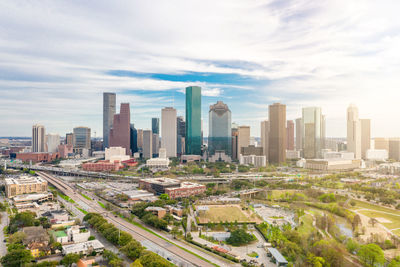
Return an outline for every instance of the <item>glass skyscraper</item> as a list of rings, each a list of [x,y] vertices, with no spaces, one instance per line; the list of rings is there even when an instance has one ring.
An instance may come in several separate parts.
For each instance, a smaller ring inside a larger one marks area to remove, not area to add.
[[[202,142],[201,137],[201,87],[195,86],[191,86],[186,88],[186,129],[185,152],[188,155],[201,155],[201,146]]]
[[[302,133],[303,139],[303,154],[305,158],[309,159],[318,158],[322,157],[321,153],[323,138],[323,116],[321,110],[321,108],[317,107],[307,107],[302,109],[302,121],[303,129]]]
[[[214,155],[216,151],[224,151],[227,156],[232,156],[232,148],[231,125],[231,112],[226,104],[221,101],[217,101],[215,105],[210,106],[209,115],[209,127],[208,146],[209,156]]]
[[[152,118],[152,133],[155,134],[159,135],[160,134],[159,129],[159,118]]]

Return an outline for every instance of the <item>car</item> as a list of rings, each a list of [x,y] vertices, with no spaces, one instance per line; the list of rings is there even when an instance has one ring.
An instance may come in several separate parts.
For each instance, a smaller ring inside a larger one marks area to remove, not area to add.
[[[3,242],[7,242],[6,238],[5,240],[4,238]]]
[[[118,216],[117,215],[113,216],[117,218]]]

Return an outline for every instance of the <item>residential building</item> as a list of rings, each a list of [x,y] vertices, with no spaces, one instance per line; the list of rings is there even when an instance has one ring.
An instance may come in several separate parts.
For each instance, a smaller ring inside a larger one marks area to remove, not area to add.
[[[116,93],[104,92],[103,95],[103,145],[104,149],[108,147],[109,147],[109,137],[110,131],[113,125],[114,116],[116,113]]]
[[[47,181],[37,176],[27,176],[23,175],[25,176],[21,176],[18,178],[6,178],[5,181],[5,189],[7,197],[10,198],[14,197],[18,195],[34,193],[42,193],[47,192],[48,188],[48,184]]]
[[[295,139],[294,141],[295,134],[294,136],[295,129],[294,122],[292,120],[288,120],[287,123],[287,127],[286,131],[287,135],[287,142],[286,140],[287,146],[286,150],[294,150],[295,144],[294,145]]]
[[[265,120],[261,122],[261,146],[263,149],[263,155],[266,156],[267,161],[268,159],[268,155],[269,147],[268,149],[269,139],[269,121],[267,120]]]
[[[366,157],[367,149],[368,151],[371,147],[371,125],[370,127],[371,122],[370,119],[362,119],[360,120],[361,124],[361,154],[363,159],[367,158]]]
[[[195,86],[191,86],[186,88],[186,122],[185,145],[185,153],[189,155],[201,155],[202,138],[201,137],[201,87]]]
[[[152,131],[150,130],[144,130],[143,133],[143,145],[142,149],[143,153],[143,158],[147,159],[152,158]]]
[[[161,148],[165,148],[167,152],[167,157],[176,157],[177,155],[177,114],[176,109],[175,109],[171,107],[166,107],[162,109],[161,114],[161,132],[162,136],[161,141]]]
[[[29,227],[23,227],[22,232],[26,235],[23,239],[23,244],[29,249],[32,255],[32,256],[36,258],[40,256],[41,252],[44,252],[45,255],[49,254],[50,250],[49,246],[50,238],[45,229],[44,230],[42,226],[33,226]]]
[[[208,148],[209,156],[213,156],[217,151],[224,151],[225,155],[230,156],[232,155],[231,118],[231,112],[227,105],[220,101],[215,104],[210,106],[209,115],[209,127],[208,144]]]
[[[237,144],[238,157],[240,154],[243,146],[244,147],[248,147],[250,144],[250,126],[239,126],[238,129],[238,146]]]
[[[74,148],[74,152],[78,154],[83,154],[84,150],[90,150],[91,146],[91,129],[87,127],[81,126],[73,128],[73,133],[74,141],[73,139]]]
[[[154,207],[150,206],[145,209],[145,211],[153,213],[153,215],[157,216],[160,219],[162,219],[166,214],[167,213],[166,209],[165,209],[161,207]]]
[[[355,153],[354,154],[356,159],[360,159],[362,155],[361,154],[362,150],[361,149],[361,139],[362,141],[361,132],[361,123],[359,119],[358,110],[358,108],[354,105],[352,104],[348,107],[347,112],[347,151]]]
[[[279,103],[275,103],[269,106],[269,120],[270,124],[269,139],[269,154],[268,158],[270,163],[280,164],[286,161],[286,154],[285,156],[286,148],[286,105],[284,105]]]
[[[130,108],[129,103],[121,103],[120,109],[120,113],[114,115],[113,124],[110,130],[109,139],[109,145],[114,147],[118,146],[125,147],[127,155],[131,155],[130,138]]]
[[[33,125],[32,130],[32,152],[45,152],[45,130],[44,126],[36,124],[37,125]]]

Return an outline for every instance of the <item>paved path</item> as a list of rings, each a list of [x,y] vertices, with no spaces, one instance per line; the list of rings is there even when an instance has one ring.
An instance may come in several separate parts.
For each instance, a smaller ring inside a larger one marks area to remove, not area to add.
[[[7,212],[0,212],[1,216],[0,233],[0,257],[4,256],[7,252],[7,250],[6,243],[2,241],[6,238],[5,237],[3,231],[4,227],[8,225],[8,216]]]

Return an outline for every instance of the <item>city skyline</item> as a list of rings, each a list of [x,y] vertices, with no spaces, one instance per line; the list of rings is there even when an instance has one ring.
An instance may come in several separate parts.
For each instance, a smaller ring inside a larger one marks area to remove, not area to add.
[[[204,132],[208,133],[207,108],[219,99],[230,106],[233,121],[241,125],[251,125],[251,136],[259,136],[260,122],[268,118],[267,107],[276,101],[287,105],[287,119],[293,120],[301,116],[301,108],[311,106],[322,107],[327,119],[327,137],[346,137],[346,107],[353,102],[361,109],[360,117],[371,118],[371,136],[400,136],[400,125],[388,123],[395,120],[399,108],[395,102],[400,93],[397,89],[400,83],[397,73],[399,35],[397,13],[399,3],[384,1],[378,4],[371,1],[360,4],[337,1],[330,3],[295,1],[268,1],[256,3],[221,1],[217,4],[205,0],[200,4],[189,1],[181,4],[173,11],[163,2],[154,5],[133,1],[129,4],[120,2],[79,5],[69,2],[41,3],[2,1],[0,11],[1,40],[7,40],[1,45],[2,63],[0,67],[0,124],[0,136],[29,136],[32,122],[45,125],[48,131],[63,134],[80,125],[90,127],[97,137],[102,136],[102,92],[116,92],[118,103],[130,102],[132,119],[137,128],[150,128],[150,118],[159,117],[162,107],[173,106],[180,116],[184,115],[184,88],[193,85],[201,86],[203,90],[202,113]],[[186,11],[195,8],[196,12],[189,17]]]

